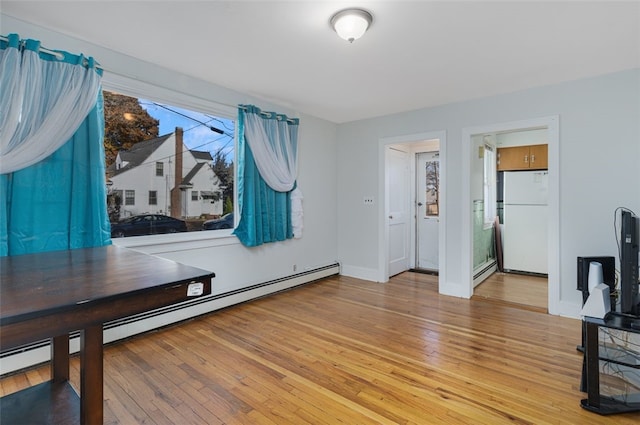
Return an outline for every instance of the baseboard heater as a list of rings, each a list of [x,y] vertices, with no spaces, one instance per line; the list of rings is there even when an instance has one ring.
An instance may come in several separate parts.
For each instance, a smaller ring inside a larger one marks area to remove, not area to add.
[[[223,293],[195,299],[178,304],[113,321],[104,324],[104,344],[110,343],[139,334],[167,326],[221,309],[304,285],[329,276],[340,274],[340,266],[338,262],[330,264],[285,277],[272,280]],[[50,361],[50,343],[48,339],[19,347],[0,353],[0,376],[45,362]],[[79,339],[80,331],[70,333],[70,350],[73,354],[79,350]]]
[[[493,273],[497,270],[497,260],[492,260],[482,266],[483,267],[473,274],[473,286],[475,287],[481,283]]]
[[[488,272],[489,270],[494,268],[497,264],[496,260],[492,260],[485,264],[483,268],[474,273],[474,274],[473,278],[476,279],[482,275]]]

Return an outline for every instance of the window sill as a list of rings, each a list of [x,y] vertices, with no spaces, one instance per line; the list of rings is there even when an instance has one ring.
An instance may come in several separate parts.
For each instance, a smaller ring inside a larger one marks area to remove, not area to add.
[[[227,230],[199,231],[180,233],[156,235],[128,237],[122,238],[113,238],[111,242],[115,245],[138,250],[151,254],[156,254],[170,252],[176,252],[202,248],[241,244],[236,236],[232,234],[232,229]]]

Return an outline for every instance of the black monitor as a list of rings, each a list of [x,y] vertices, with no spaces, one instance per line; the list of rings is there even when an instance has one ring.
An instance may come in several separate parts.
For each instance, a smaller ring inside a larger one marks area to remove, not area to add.
[[[639,283],[638,273],[639,271],[639,261],[640,219],[631,212],[626,210],[621,210],[620,258],[620,313],[636,316],[640,316],[640,306]]]

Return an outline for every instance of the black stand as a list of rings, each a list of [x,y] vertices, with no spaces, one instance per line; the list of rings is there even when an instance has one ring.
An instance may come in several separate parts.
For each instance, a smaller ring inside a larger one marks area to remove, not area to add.
[[[600,359],[631,368],[640,369],[640,353],[635,364],[607,358],[600,357],[598,336],[599,328],[615,329],[635,333],[640,333],[640,328],[636,327],[640,324],[640,319],[613,313],[602,319],[584,317],[583,324],[585,331],[583,372],[581,390],[586,390],[588,398],[581,400],[581,406],[590,411],[603,415],[640,411],[640,394],[631,394],[625,402],[614,398],[600,395],[599,368]]]

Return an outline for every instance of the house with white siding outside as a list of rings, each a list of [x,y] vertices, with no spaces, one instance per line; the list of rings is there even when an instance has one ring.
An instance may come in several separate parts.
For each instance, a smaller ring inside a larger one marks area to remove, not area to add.
[[[118,152],[115,162],[107,170],[107,181],[110,193],[118,195],[121,201],[120,219],[139,214],[165,214],[177,218],[194,218],[205,216],[222,215],[223,205],[219,180],[212,168],[212,158],[209,152],[190,150],[183,144],[183,130],[178,127],[175,132],[153,139],[137,143],[129,149]]]

